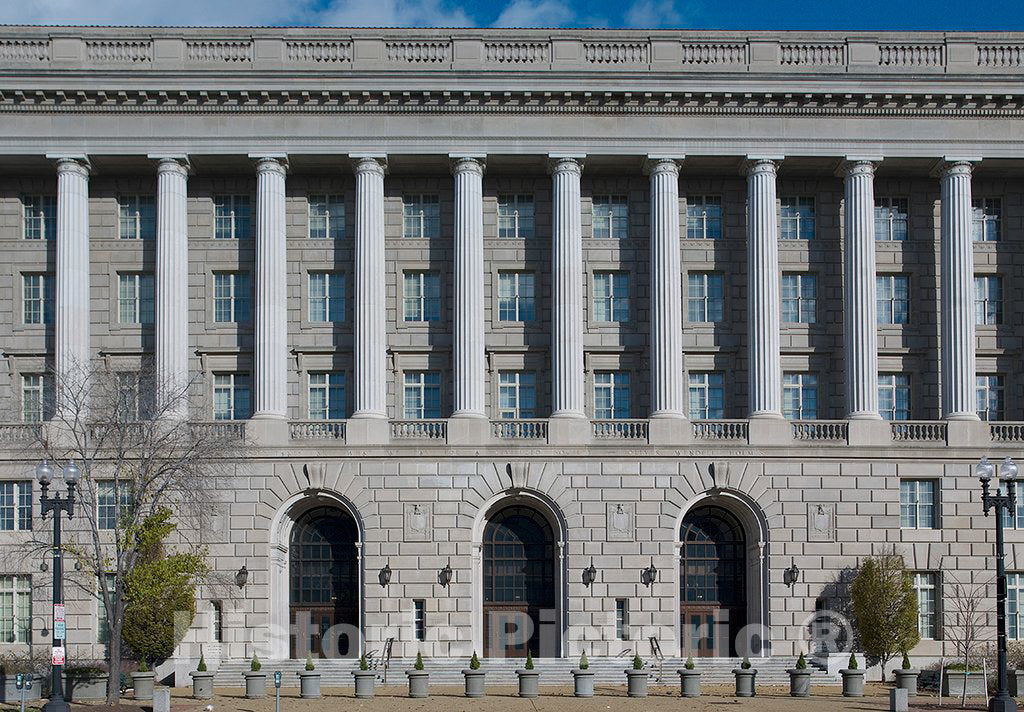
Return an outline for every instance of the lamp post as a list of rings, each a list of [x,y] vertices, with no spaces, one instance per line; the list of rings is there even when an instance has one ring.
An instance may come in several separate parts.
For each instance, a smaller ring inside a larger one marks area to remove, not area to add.
[[[996,532],[997,610],[997,660],[998,692],[990,700],[988,708],[989,712],[1016,712],[1017,706],[1015,700],[1008,693],[1006,613],[1007,584],[1004,560],[1004,543],[1003,514],[1006,510],[1015,516],[1016,496],[1015,479],[1018,473],[1018,468],[1011,458],[1006,458],[1000,467],[1001,479],[1006,488],[1004,493],[997,487],[996,494],[990,494],[990,483],[995,471],[994,465],[985,457],[976,465],[976,473],[982,485],[982,499],[984,515],[988,516],[990,510],[995,508]]]
[[[41,486],[41,515],[44,519],[48,513],[53,512],[53,646],[54,650],[65,647],[66,629],[63,612],[58,615],[58,606],[63,607],[61,535],[61,512],[65,511],[70,519],[73,515],[75,489],[81,472],[72,460],[63,468],[63,476],[67,486],[67,494],[63,497],[58,495],[48,496],[48,490],[54,474],[53,469],[45,459],[36,466],[36,476]],[[64,700],[62,674],[63,664],[53,663],[52,668],[51,694],[49,700],[43,708],[43,712],[70,712],[70,705]]]

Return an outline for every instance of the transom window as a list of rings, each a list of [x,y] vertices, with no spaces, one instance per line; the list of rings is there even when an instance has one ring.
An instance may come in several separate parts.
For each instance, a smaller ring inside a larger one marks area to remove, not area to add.
[[[921,639],[932,640],[937,638],[937,579],[937,574],[930,572],[914,572],[913,577],[913,585],[918,601],[918,629]]]
[[[344,195],[333,195],[315,194],[308,197],[309,225],[309,239],[344,239],[345,216]]]
[[[816,276],[812,274],[800,273],[787,273],[782,276],[782,321],[788,323],[816,323]]]
[[[877,320],[879,324],[909,324],[909,279],[908,275],[892,274],[876,276],[876,290]]]
[[[215,217],[215,228],[214,235],[215,239],[249,239],[251,235],[251,226],[252,220],[250,195],[221,195],[214,197]]]
[[[440,207],[438,195],[403,195],[403,237],[408,238],[436,238],[440,236]]]
[[[250,285],[248,273],[240,272],[214,272],[214,322],[219,323],[235,323],[246,322],[250,320]]]
[[[215,373],[214,378],[214,420],[240,420],[249,418],[251,413],[250,407],[251,377],[246,373]]]
[[[53,319],[54,303],[54,281],[52,275],[41,273],[27,273],[23,275],[23,322],[27,325],[51,324]]]
[[[817,383],[817,378],[815,374],[805,373],[784,373],[783,378],[783,404],[784,416],[791,420],[811,420],[818,418],[817,404],[818,400]]]
[[[23,239],[30,240],[44,240],[56,238],[57,201],[55,196],[46,196],[23,196],[22,200],[23,208]]]
[[[439,419],[441,415],[441,375],[439,371],[405,371],[404,379],[403,419]]]
[[[310,420],[339,420],[345,417],[345,408],[346,398],[345,393],[346,383],[345,372],[310,372],[308,376],[309,416]]]
[[[720,372],[695,372],[688,375],[690,419],[695,420],[720,419],[724,418],[724,374]]]
[[[155,200],[153,196],[120,196],[118,200],[119,206],[119,239],[151,239],[155,237],[156,229],[156,223]]]
[[[29,481],[8,481],[0,482],[0,530],[4,531],[27,530],[32,530],[33,482]]]
[[[53,396],[51,379],[44,373],[27,373],[22,375],[22,421],[28,423],[35,423],[49,419],[52,415]]]
[[[980,197],[972,199],[972,237],[974,241],[998,241],[1001,236],[1001,198]]]
[[[499,406],[501,419],[528,419],[536,417],[536,373],[527,371],[504,370],[499,372]]]
[[[721,322],[724,317],[724,275],[715,273],[688,273],[687,312],[688,322]]]
[[[906,241],[908,237],[909,202],[907,198],[876,197],[874,213],[875,227],[875,236],[877,241]]]
[[[599,195],[592,198],[592,234],[594,238],[606,238],[623,239],[628,237],[628,198],[623,195]]]
[[[440,275],[433,272],[414,271],[404,273],[403,289],[404,311],[404,322],[432,322],[440,320]]]
[[[152,324],[154,319],[154,282],[152,274],[138,273],[118,273],[119,292],[118,297],[118,319],[120,324]]]
[[[994,374],[978,374],[976,378],[977,405],[979,418],[985,421],[999,421],[1004,419],[1004,379],[1002,375]]]
[[[535,302],[535,274],[528,272],[499,272],[499,321],[508,322],[532,322],[536,319]]]
[[[910,376],[906,374],[878,374],[878,394],[880,415],[885,419],[891,421],[909,420],[910,414]]]
[[[97,527],[102,530],[112,530],[117,528],[120,523],[130,511],[133,505],[133,494],[130,482],[110,480],[100,480],[96,482],[97,512]]]
[[[345,275],[339,272],[310,271],[309,276],[309,301],[308,305],[309,321],[313,323],[341,322],[345,321]]]
[[[630,400],[630,380],[629,373],[625,371],[595,371],[594,376],[594,416],[596,420],[627,419],[631,417]]]
[[[925,479],[905,479],[900,481],[900,527],[907,529],[931,529],[936,528],[937,514],[937,489],[935,480]]]
[[[0,579],[0,643],[28,644],[32,642],[31,638],[32,624],[32,594],[31,577],[27,575],[2,575]]]
[[[519,238],[528,239],[535,237],[535,215],[533,194],[506,194],[498,196],[498,238]]]
[[[783,197],[780,201],[780,235],[781,239],[813,239],[815,234],[815,199],[811,197]]]
[[[722,201],[721,196],[686,196],[687,214],[686,235],[687,239],[717,239],[722,237],[723,216]]]
[[[629,318],[629,285],[628,274],[619,272],[595,272],[593,277],[594,291],[593,301],[595,322],[627,322]]]
[[[1002,281],[999,276],[991,275],[974,276],[974,291],[975,321],[977,325],[997,325],[1002,323],[1003,312],[1002,299]]]

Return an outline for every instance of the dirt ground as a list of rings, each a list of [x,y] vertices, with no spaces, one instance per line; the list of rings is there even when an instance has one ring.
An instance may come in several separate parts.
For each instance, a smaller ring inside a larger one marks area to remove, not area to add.
[[[337,712],[342,709],[357,712],[536,712],[660,712],[720,712],[731,709],[738,712],[883,712],[888,709],[888,686],[868,683],[864,699],[842,699],[839,687],[818,688],[809,699],[796,699],[788,697],[788,688],[759,686],[758,697],[751,699],[738,699],[732,696],[732,688],[725,686],[704,686],[701,698],[682,701],[677,687],[661,686],[651,688],[649,697],[633,699],[626,696],[624,686],[599,686],[593,699],[573,698],[571,687],[543,687],[541,697],[533,700],[519,698],[512,687],[488,687],[488,697],[472,700],[463,697],[461,687],[431,687],[431,697],[424,700],[408,699],[406,686],[378,686],[373,700],[355,700],[351,688],[326,688],[321,700],[300,700],[296,688],[282,689],[281,708],[284,712]],[[275,698],[271,696],[263,700],[245,700],[242,689],[218,688],[218,695],[210,701],[191,700],[190,689],[180,688],[173,691],[172,712],[204,712],[210,704],[215,712],[275,712]],[[944,699],[941,708],[936,697],[925,695],[911,699],[910,710],[960,710],[959,702]],[[119,707],[79,704],[71,706],[75,712],[150,712],[150,706],[140,707],[127,700]],[[966,710],[986,710],[984,699],[970,700]],[[0,710],[17,710],[11,705],[0,705]]]

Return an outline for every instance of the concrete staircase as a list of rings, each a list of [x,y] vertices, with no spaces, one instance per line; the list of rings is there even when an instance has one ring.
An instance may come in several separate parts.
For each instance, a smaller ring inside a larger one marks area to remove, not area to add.
[[[353,685],[351,671],[357,669],[358,661],[354,659],[322,659],[315,661],[323,687],[349,687]],[[425,669],[429,672],[431,685],[463,685],[461,670],[468,666],[468,659],[435,658],[425,660]],[[537,658],[534,667],[540,673],[540,685],[572,685],[571,671],[578,664],[578,660],[565,658]],[[753,667],[757,669],[757,683],[765,685],[789,685],[787,670],[795,664],[791,657],[752,658]],[[624,670],[631,666],[631,658],[590,658],[589,669],[595,673],[595,683],[605,685],[624,685],[626,680]],[[733,684],[734,680],[731,670],[739,666],[741,658],[704,658],[696,661],[704,684]],[[517,685],[516,669],[523,668],[524,659],[481,659],[481,669],[487,671],[487,684],[499,686]],[[268,674],[268,687],[272,685],[274,671],[282,671],[282,686],[298,686],[298,671],[304,668],[304,660],[270,660],[262,662],[262,671]],[[244,682],[243,672],[249,670],[249,660],[223,660],[215,675],[215,685],[222,687],[242,687]],[[652,684],[679,685],[679,678],[675,671],[682,667],[685,659],[667,658],[662,662],[647,660]],[[415,659],[392,659],[387,675],[387,684],[406,685],[405,670],[412,669]],[[832,678],[808,660],[812,685],[827,686],[840,684],[840,680]],[[384,671],[379,671],[378,682],[382,681]]]

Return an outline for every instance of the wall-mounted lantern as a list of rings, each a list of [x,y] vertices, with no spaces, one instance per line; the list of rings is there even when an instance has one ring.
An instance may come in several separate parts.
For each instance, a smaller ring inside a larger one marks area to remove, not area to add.
[[[249,577],[249,573],[247,568],[244,563],[235,575],[235,582],[239,589],[244,588],[247,582]]]
[[[791,566],[783,571],[783,576],[784,584],[792,588],[799,580],[800,574],[800,570],[795,563],[794,559]]]
[[[388,561],[384,567],[379,572],[378,577],[380,585],[385,588],[388,587],[391,581],[393,573]]]
[[[438,576],[438,581],[441,586],[447,588],[452,580],[453,571],[450,565],[450,559],[445,567],[440,570]]]
[[[589,588],[596,580],[597,570],[595,567],[592,559],[590,565],[582,571],[582,582],[584,586]]]
[[[643,584],[649,587],[655,583],[657,579],[658,571],[653,562],[653,556],[650,565],[641,571],[641,579]]]

